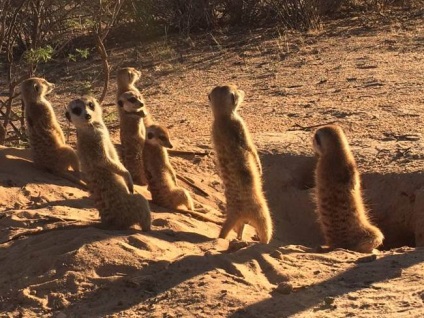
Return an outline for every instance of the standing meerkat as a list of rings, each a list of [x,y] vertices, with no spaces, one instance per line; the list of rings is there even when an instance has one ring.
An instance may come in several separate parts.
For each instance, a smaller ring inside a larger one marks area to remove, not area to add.
[[[334,124],[316,129],[313,140],[313,147],[318,156],[318,160],[315,173],[317,208],[320,224],[325,237],[326,243],[330,248],[344,248],[364,253],[368,253],[382,244],[384,237],[380,230],[370,222],[363,201],[361,192],[360,177],[354,158],[343,130]]]
[[[148,189],[152,195],[152,201],[156,204],[160,206],[173,209],[177,209],[184,205],[189,210],[194,211],[194,206],[193,201],[188,191],[178,186],[175,172],[170,163],[166,148],[173,148],[169,136],[167,129],[159,125],[152,125],[147,128],[147,137],[143,154],[145,169],[148,182]]]
[[[123,93],[130,91],[139,94],[140,92],[135,85],[136,82],[138,82],[141,76],[141,72],[136,69],[132,67],[126,67],[118,70],[117,75],[117,104],[120,97]],[[146,115],[143,119],[144,123],[146,127],[154,123],[150,115]],[[147,109],[146,112],[147,114]]]
[[[133,194],[133,182],[130,174],[120,161],[117,152],[110,139],[109,133],[102,119],[102,111],[101,107],[93,97],[84,96],[71,102],[67,107],[66,114],[67,119],[74,124],[77,130],[77,146],[82,165],[82,169],[87,175],[89,188],[92,194],[98,208],[102,222],[110,227],[118,229],[125,229],[135,224],[139,224],[143,231],[150,231],[151,221],[150,209],[147,201],[141,194]]]
[[[225,190],[227,216],[219,236],[225,239],[233,227],[237,234],[237,238],[241,240],[245,224],[250,224],[255,228],[261,243],[270,243],[273,231],[273,225],[268,206],[262,190],[261,165],[257,152],[244,121],[237,113],[237,109],[243,101],[244,95],[243,90],[238,90],[236,86],[218,86],[213,89],[208,96],[214,117],[212,128],[212,139],[217,158],[218,166]]]
[[[27,130],[33,161],[37,167],[66,178],[81,185],[81,182],[79,179],[67,173],[69,166],[75,171],[79,173],[80,169],[79,159],[75,151],[65,143],[65,138],[62,130],[58,123],[52,106],[45,96],[54,89],[54,84],[50,83],[44,79],[33,77],[22,82],[20,88],[22,97],[24,104],[24,110]]]
[[[147,114],[145,110],[145,102],[143,96],[139,93],[135,91],[128,91],[121,94],[118,100],[118,107],[120,122],[120,136],[122,148],[122,157],[124,165],[129,171],[131,173],[134,183],[141,185],[147,185],[147,181],[145,174],[143,160],[143,151],[144,147],[146,130],[143,121]]]

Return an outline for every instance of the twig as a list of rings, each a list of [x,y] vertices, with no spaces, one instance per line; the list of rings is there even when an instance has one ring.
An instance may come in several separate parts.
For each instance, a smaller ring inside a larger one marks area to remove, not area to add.
[[[205,191],[199,187],[191,181],[185,177],[177,174],[177,178],[182,181],[189,185],[190,186],[194,188],[204,195],[204,196],[209,197],[209,194]]]
[[[79,221],[74,221],[76,222],[67,222],[64,224],[59,224],[61,225],[53,228],[44,228],[40,230],[28,231],[21,233],[15,235],[8,239],[4,241],[0,242],[0,245],[6,244],[12,241],[14,241],[26,236],[29,236],[41,234],[56,230],[64,229],[65,230],[71,229],[75,229],[91,227],[95,227],[101,224],[97,222],[94,222],[75,224]]]
[[[184,214],[187,214],[201,221],[204,221],[213,223],[218,225],[222,225],[223,223],[222,221],[218,221],[208,217],[205,215],[201,213],[194,211],[187,210],[181,209],[175,209],[176,212]]]
[[[191,155],[206,156],[210,154],[210,152],[191,151],[175,150],[169,149],[168,152],[169,154],[178,155]]]
[[[20,140],[24,140],[24,136],[15,125],[12,121],[9,121],[8,124],[10,124],[13,129],[18,136],[19,136]],[[0,114],[3,114],[1,115],[6,116],[6,114],[1,110],[0,109]]]
[[[293,127],[299,127],[299,129],[288,129],[291,130],[306,130],[306,131],[323,126],[333,124],[339,122],[337,121],[331,121],[326,123],[313,125],[309,126],[303,126],[299,124],[296,123]]]

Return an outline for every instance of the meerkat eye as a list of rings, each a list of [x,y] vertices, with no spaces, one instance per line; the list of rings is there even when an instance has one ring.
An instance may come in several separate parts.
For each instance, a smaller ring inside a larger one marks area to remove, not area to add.
[[[93,102],[89,102],[88,105],[88,107],[92,110],[94,110],[94,103]]]
[[[154,136],[155,135],[151,132],[150,131],[147,135],[147,136],[148,139],[152,139]]]
[[[138,101],[136,97],[131,97],[127,100],[131,103],[134,104]]]
[[[165,136],[161,135],[160,137],[159,135],[159,139],[162,141],[166,141],[167,139]]]
[[[34,84],[34,89],[37,93],[39,90],[39,85],[38,84]]]
[[[321,143],[319,135],[316,133],[315,136],[315,140],[318,146],[321,146]]]

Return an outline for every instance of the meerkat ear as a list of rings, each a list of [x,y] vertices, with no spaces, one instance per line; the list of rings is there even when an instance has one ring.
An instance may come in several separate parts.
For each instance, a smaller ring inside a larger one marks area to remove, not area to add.
[[[121,100],[118,101],[118,106],[122,108],[124,105],[123,101]]]
[[[148,132],[147,137],[148,139],[152,139],[154,136],[152,132]]]
[[[211,97],[209,93],[208,96],[208,100],[211,101]]]
[[[39,90],[39,85],[38,84],[34,84],[34,89],[37,93]]]

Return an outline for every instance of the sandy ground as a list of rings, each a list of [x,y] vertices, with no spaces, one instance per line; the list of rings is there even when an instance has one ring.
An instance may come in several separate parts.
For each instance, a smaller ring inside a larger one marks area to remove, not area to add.
[[[0,317],[7,317],[292,317],[422,317],[424,313],[424,247],[424,232],[424,143],[423,136],[424,12],[419,9],[348,17],[327,23],[322,31],[299,34],[267,29],[227,34],[198,35],[188,39],[170,39],[113,49],[110,53],[113,71],[122,66],[135,66],[142,70],[143,77],[139,84],[154,118],[169,127],[176,150],[188,152],[172,154],[171,159],[178,173],[203,191],[181,182],[194,196],[198,208],[211,222],[152,205],[153,229],[149,234],[136,230],[110,231],[97,228],[98,214],[86,192],[67,181],[34,168],[27,149],[0,148],[0,283]],[[264,187],[272,212],[276,230],[270,245],[254,244],[254,230],[248,227],[246,243],[234,242],[217,238],[225,207],[221,181],[216,173],[210,139],[211,116],[206,94],[216,85],[227,82],[235,83],[247,93],[240,113],[245,119],[259,149],[264,168]],[[313,191],[313,172],[315,161],[311,146],[313,126],[336,121],[345,129],[363,177],[364,194],[373,219],[382,229],[386,237],[384,248],[371,255],[340,250],[318,254],[316,247],[323,242],[314,214]],[[77,95],[86,81],[96,81],[99,63],[92,61],[65,64],[59,62],[42,70],[47,79],[58,85],[51,98],[71,144],[75,143],[75,133],[64,121],[63,106]],[[115,85],[113,77],[105,105],[105,119],[118,143],[117,114],[113,105]],[[146,188],[137,187],[137,191],[150,198]],[[100,81],[93,91],[99,93]]]

